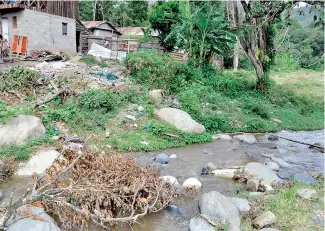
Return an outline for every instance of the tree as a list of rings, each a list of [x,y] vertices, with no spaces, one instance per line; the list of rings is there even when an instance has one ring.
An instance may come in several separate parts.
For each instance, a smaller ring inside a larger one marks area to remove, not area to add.
[[[257,88],[262,91],[266,89],[268,85],[268,74],[270,66],[274,58],[274,46],[273,42],[274,36],[274,21],[285,9],[290,4],[287,2],[283,2],[275,1],[277,2],[265,1],[239,1],[241,2],[234,1],[234,9],[235,25],[241,45],[251,61],[255,69],[257,77]],[[240,20],[239,11],[241,8],[244,12],[244,16],[243,20]]]
[[[129,8],[130,9],[129,14],[132,21],[132,26],[146,26],[148,23],[148,1],[131,1],[127,3]]]

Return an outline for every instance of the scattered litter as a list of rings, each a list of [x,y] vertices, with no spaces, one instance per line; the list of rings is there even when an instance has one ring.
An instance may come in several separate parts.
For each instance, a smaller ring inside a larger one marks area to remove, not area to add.
[[[126,115],[125,118],[132,120],[136,120],[136,117],[131,115]]]
[[[109,80],[115,80],[119,78],[115,75],[111,73],[109,73],[106,71],[97,71],[99,72],[94,72],[90,74],[101,76],[101,77],[105,77]]]

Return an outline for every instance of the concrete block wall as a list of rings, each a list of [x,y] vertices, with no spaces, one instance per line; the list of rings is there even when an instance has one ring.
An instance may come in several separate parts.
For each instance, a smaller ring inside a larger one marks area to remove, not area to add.
[[[9,38],[12,39],[13,35],[28,36],[28,53],[34,50],[48,50],[52,51],[57,50],[63,51],[71,53],[76,53],[76,24],[74,19],[49,14],[31,10],[25,9],[20,11],[12,13],[4,14],[0,17],[4,18],[8,18],[9,22]],[[62,23],[67,23],[67,35],[62,35]],[[17,18],[17,28],[12,28],[12,21],[14,16],[18,17]]]

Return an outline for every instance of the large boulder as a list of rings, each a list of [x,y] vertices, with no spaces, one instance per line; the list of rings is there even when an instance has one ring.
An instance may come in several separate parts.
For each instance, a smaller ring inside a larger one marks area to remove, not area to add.
[[[229,229],[230,230],[239,230],[240,224],[240,217],[239,210],[235,203],[231,200],[233,199],[227,197],[216,191],[211,191],[213,192],[206,193],[201,197],[199,202],[201,213],[202,214],[211,217],[215,218],[218,220],[224,220],[230,224]]]
[[[262,164],[256,162],[252,162],[248,164],[247,164],[244,169],[245,173],[251,176],[253,176],[257,179],[271,183],[275,183],[279,181],[279,179],[275,172],[271,169],[268,167]]]
[[[190,220],[190,222],[189,227],[190,231],[215,231],[216,229],[205,220],[199,217],[195,217]]]
[[[60,231],[60,230],[53,219],[47,214],[45,212],[43,208],[41,208],[27,205],[22,207],[21,207],[17,210],[17,214],[13,219],[13,217],[9,219],[8,223],[10,224],[6,230],[9,231],[23,231],[21,230],[28,231]]]
[[[21,166],[18,170],[16,174],[22,176],[30,176],[34,174],[34,173],[39,174],[43,174],[46,169],[51,166],[54,160],[59,156],[59,152],[55,150],[41,150],[31,157],[31,159],[26,163]]]
[[[46,130],[40,119],[36,117],[28,115],[20,115],[10,120],[6,123],[2,125],[0,125],[0,145],[9,144],[9,143],[18,144],[22,144],[27,141],[33,138],[44,137],[46,134]]]
[[[193,120],[189,114],[181,110],[174,108],[163,108],[159,110],[155,112],[155,113],[159,120],[161,120],[173,125],[178,129],[182,131],[188,132],[190,133],[201,134],[205,132],[205,127],[194,120]]]

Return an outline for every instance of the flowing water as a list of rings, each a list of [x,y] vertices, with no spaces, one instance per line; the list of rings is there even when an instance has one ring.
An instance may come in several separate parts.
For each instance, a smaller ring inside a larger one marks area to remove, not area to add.
[[[202,188],[197,194],[193,195],[182,196],[176,199],[174,203],[179,209],[179,213],[175,214],[175,211],[171,209],[166,209],[158,213],[150,214],[139,220],[139,224],[136,224],[131,227],[127,226],[118,227],[117,230],[122,231],[188,231],[189,220],[198,213],[198,200],[202,194],[213,190],[218,191],[225,195],[230,196],[234,190],[235,185],[233,180],[211,176],[201,176],[202,169],[208,162],[212,162],[219,168],[226,168],[232,166],[241,166],[253,161],[261,162],[265,162],[265,154],[272,154],[283,159],[292,165],[295,170],[304,172],[308,171],[319,172],[323,172],[324,168],[324,154],[310,150],[307,145],[296,143],[282,139],[275,141],[269,141],[266,134],[255,135],[259,144],[249,145],[243,144],[233,139],[229,141],[221,140],[216,140],[210,143],[202,144],[196,144],[181,148],[175,148],[162,151],[129,153],[128,156],[135,157],[141,165],[145,166],[153,162],[153,158],[159,153],[176,154],[178,158],[169,160],[169,164],[164,166],[161,171],[162,176],[168,175],[176,177],[181,185],[188,177],[195,177],[199,179],[202,184]],[[291,139],[311,144],[324,141],[324,129],[317,131],[302,131],[298,132],[284,131],[279,132],[278,135]],[[29,187],[31,180],[19,177],[13,177],[8,183],[0,185],[2,189],[15,187],[23,189]],[[270,150],[262,145],[266,143],[273,143],[279,148]],[[10,190],[5,190],[4,198],[8,196]],[[91,228],[91,230],[103,230],[96,228]]]

